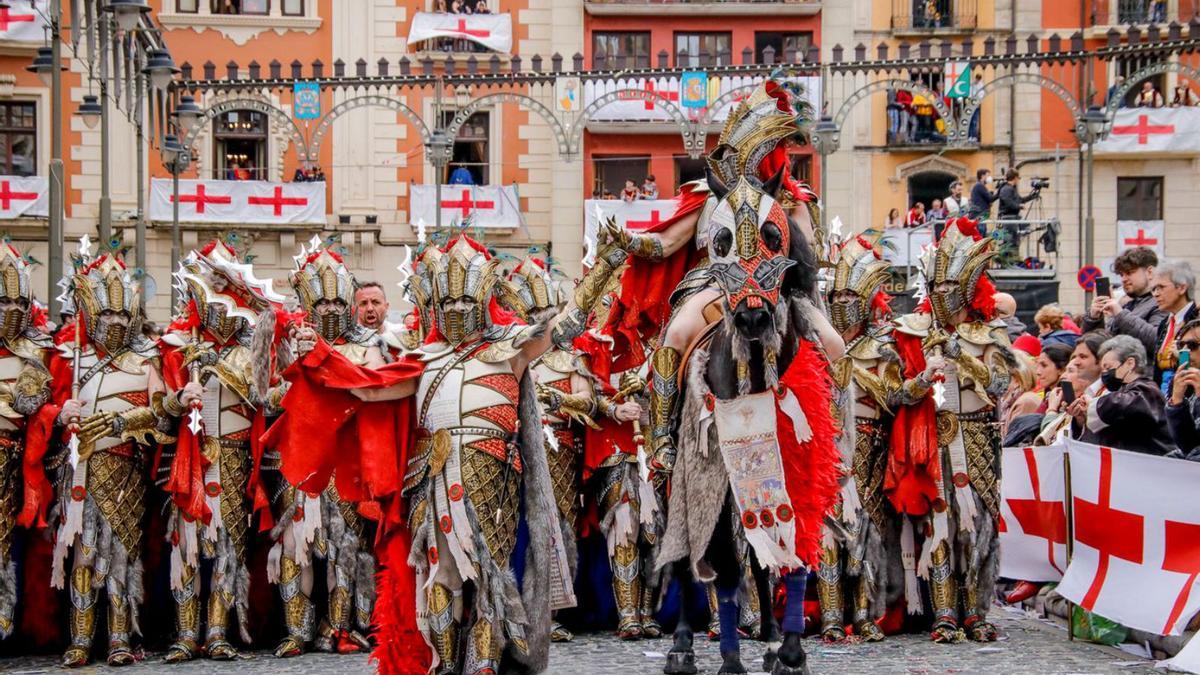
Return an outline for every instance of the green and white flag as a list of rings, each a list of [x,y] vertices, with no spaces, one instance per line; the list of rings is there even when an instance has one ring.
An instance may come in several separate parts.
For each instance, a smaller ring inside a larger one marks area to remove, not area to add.
[[[969,62],[952,62],[946,62],[944,74],[945,92],[947,97],[957,99],[968,98],[971,94],[971,78]]]

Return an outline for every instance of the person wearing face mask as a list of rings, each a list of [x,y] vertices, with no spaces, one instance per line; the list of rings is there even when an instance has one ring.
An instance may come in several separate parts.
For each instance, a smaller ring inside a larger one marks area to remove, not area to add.
[[[1176,343],[1177,351],[1181,356],[1185,353],[1189,356],[1186,361],[1181,358],[1181,362],[1172,381],[1166,412],[1169,431],[1180,452],[1179,456],[1194,461],[1200,461],[1200,399],[1197,395],[1200,390],[1200,370],[1190,361],[1193,353],[1200,359],[1200,319],[1193,319],[1181,327]]]
[[[969,206],[967,210],[967,217],[977,221],[989,218],[992,204],[998,199],[998,192],[991,190],[994,180],[989,169],[982,168],[977,171],[977,182],[971,189]],[[985,233],[981,229],[981,234]]]
[[[1066,410],[1082,427],[1081,441],[1154,455],[1165,455],[1175,446],[1168,432],[1165,412],[1166,400],[1149,375],[1148,361],[1144,348],[1138,340],[1129,336],[1119,335],[1106,341],[1100,348],[1101,381],[1105,391],[1100,396],[1080,395]]]
[[[1148,354],[1154,353],[1158,344],[1157,329],[1167,315],[1158,307],[1151,290],[1155,269],[1159,261],[1153,249],[1143,246],[1126,249],[1112,262],[1111,271],[1119,276],[1125,297],[1120,300],[1107,296],[1096,297],[1083,320],[1081,328],[1085,332],[1104,329],[1114,335],[1130,335],[1141,341]]]

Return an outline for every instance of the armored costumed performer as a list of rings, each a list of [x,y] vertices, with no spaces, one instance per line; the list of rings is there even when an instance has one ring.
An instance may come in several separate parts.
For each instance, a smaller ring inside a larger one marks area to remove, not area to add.
[[[272,534],[278,550],[271,555],[269,577],[278,584],[284,601],[288,633],[276,651],[277,656],[298,655],[314,636],[314,608],[311,600],[314,556],[325,560],[328,615],[316,625],[316,649],[350,654],[370,648],[364,634],[369,630],[374,599],[375,562],[372,550],[375,528],[354,502],[342,497],[332,480],[319,491],[304,491],[293,485],[283,486],[276,501],[280,516]],[[362,327],[353,320],[353,299],[357,284],[340,255],[314,237],[310,248],[302,249],[290,279],[308,323],[331,348],[357,367],[376,368],[385,363],[385,347],[378,333]]]
[[[270,528],[267,494],[259,478],[262,453],[258,439],[265,430],[265,403],[257,393],[251,347],[254,324],[259,313],[285,298],[274,292],[269,281],[259,280],[227,242],[215,240],[187,255],[175,275],[183,305],[162,339],[164,379],[169,391],[163,400],[166,413],[179,420],[178,441],[173,451],[165,451],[157,464],[171,502],[167,537],[170,545],[171,586],[176,605],[177,635],[166,656],[166,662],[184,662],[203,654],[215,660],[232,660],[239,654],[226,636],[231,611],[236,613],[238,632],[244,644],[250,644],[248,629],[250,570],[246,567],[253,534],[253,514],[260,511]],[[202,561],[210,561],[207,584],[202,584]],[[208,588],[207,603],[202,596],[202,588]]]
[[[901,540],[906,576],[906,594],[913,612],[915,575],[927,579],[934,613],[932,636],[938,643],[964,640],[993,641],[998,634],[986,617],[992,600],[998,565],[997,525],[999,516],[1000,449],[996,402],[1008,387],[1012,357],[1003,321],[996,320],[993,285],[987,274],[988,263],[995,254],[993,240],[980,236],[974,222],[961,218],[951,222],[936,247],[927,253],[922,265],[926,297],[916,312],[899,318],[895,332],[896,344],[905,368],[905,376],[916,381],[905,386],[906,397],[913,402],[896,412],[884,489],[897,512],[905,516]],[[928,534],[918,550],[914,522]]]
[[[530,365],[539,401],[543,405],[547,460],[560,517],[572,536],[566,541],[568,557],[575,561],[575,534],[578,524],[582,442],[581,427],[594,427],[597,408],[590,381],[582,371],[576,351],[553,347]],[[545,261],[529,256],[514,268],[509,277],[512,307],[529,324],[542,324],[557,313],[561,301],[559,288]],[[574,635],[554,620],[551,626],[551,641],[570,641]]]
[[[166,394],[161,375],[158,348],[142,334],[144,277],[127,267],[116,251],[92,257],[86,239],[73,259],[76,272],[65,280],[64,311],[75,319],[57,335],[57,350],[50,363],[54,386],[53,398],[62,409],[58,418],[65,444],[64,456],[47,463],[57,468],[58,506],[52,515],[56,525],[52,580],[55,588],[69,587],[70,609],[70,642],[62,661],[67,667],[84,666],[90,659],[101,589],[105,591],[108,607],[108,665],[129,665],[135,660],[130,637],[139,632],[138,609],[143,597],[142,553],[151,443],[171,443],[170,423],[163,406]]]
[[[33,299],[31,273],[32,261],[5,241],[0,244],[0,393],[0,639],[10,637],[14,628],[14,614],[18,597],[17,565],[11,554],[17,525],[45,527],[45,510],[54,497],[42,465],[58,410],[51,400],[51,375],[47,365],[54,345],[46,330],[46,315]]]
[[[832,364],[836,419],[839,429],[839,444],[847,477],[832,524],[825,526],[817,582],[821,611],[821,635],[833,642],[846,636],[845,625],[852,624],[855,635],[867,641],[883,640],[884,634],[877,624],[887,607],[890,583],[900,563],[895,551],[897,520],[883,495],[883,479],[887,458],[887,436],[890,428],[894,377],[899,375],[899,364],[891,333],[889,297],[881,288],[890,279],[889,265],[866,239],[858,236],[835,248],[836,257],[828,306],[831,322],[846,343],[845,355]],[[847,622],[847,598],[852,606]]]
[[[319,339],[286,374],[293,384],[284,402],[285,413],[267,437],[283,453],[284,473],[301,487],[327,483],[332,472],[343,497],[380,500],[385,533],[378,546],[382,571],[377,603],[378,654],[382,672],[414,672],[432,667],[438,672],[497,673],[505,653],[537,672],[546,667],[551,609],[572,604],[570,563],[562,541],[571,535],[558,516],[546,459],[540,412],[531,378],[525,376],[529,364],[553,345],[569,349],[606,280],[625,258],[622,250],[606,246],[564,310],[544,324],[523,326],[496,302],[497,261],[478,243],[461,234],[444,249],[431,278],[409,280],[427,283],[434,320],[424,346],[404,360],[373,371],[355,367]],[[517,521],[523,511],[530,535],[523,587],[517,587],[509,563],[515,548]],[[312,452],[313,440],[352,429],[359,440],[359,453]],[[334,400],[334,416],[317,429],[305,413],[316,400]],[[431,650],[420,650],[413,638],[418,631]],[[469,597],[473,605],[468,623],[464,606]],[[348,394],[365,402],[351,404]]]

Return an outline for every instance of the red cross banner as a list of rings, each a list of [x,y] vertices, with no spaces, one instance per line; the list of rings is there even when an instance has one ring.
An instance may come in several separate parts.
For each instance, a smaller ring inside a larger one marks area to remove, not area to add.
[[[45,39],[46,22],[43,17],[48,16],[48,2],[44,0],[33,2],[29,0],[9,0],[4,3],[0,3],[0,42],[18,42],[42,44]]]
[[[442,226],[464,222],[469,216],[473,227],[514,229],[520,227],[522,223],[519,206],[519,197],[515,186],[488,185],[481,186],[451,184],[442,186],[440,200]],[[437,221],[437,193],[435,185],[411,185],[409,195],[409,222],[414,223],[422,220],[431,228]]]
[[[1116,250],[1120,252],[1136,246],[1146,246],[1152,248],[1160,258],[1165,256],[1164,235],[1165,231],[1164,221],[1117,221],[1117,235]]]
[[[48,217],[48,178],[38,176],[22,177],[0,175],[0,220],[33,217]]]
[[[1064,462],[1065,445],[1054,445],[1047,447],[1005,448],[1002,455],[1001,516],[999,528],[999,540],[1002,552],[1000,573],[1003,577],[1032,581],[1059,581],[1067,567],[1066,543],[1067,523],[1065,503]]]
[[[583,103],[585,107],[603,99],[603,104],[589,115],[589,120],[597,122],[651,121],[674,122],[673,108],[689,118],[695,118],[707,112],[707,108],[685,107],[680,99],[680,77],[665,77],[661,78],[625,78],[585,81],[583,89]],[[712,121],[723,122],[731,110],[763,80],[763,76],[721,76],[709,75],[707,79],[707,100],[718,107],[712,113]],[[787,79],[795,84],[815,109],[820,109],[820,79],[816,77],[796,77]]]
[[[1174,108],[1121,108],[1116,111],[1111,129],[1106,139],[1096,145],[1095,152],[1102,154],[1145,153],[1195,154],[1200,152],[1200,108],[1192,107]]]
[[[1161,457],[1068,441],[1074,526],[1073,557],[1056,591],[1079,606],[1130,627],[1162,635],[1179,635],[1200,608],[1200,589],[1196,588],[1200,569],[1200,515],[1195,506],[1196,485],[1200,484],[1200,463]]]
[[[179,217],[181,222],[233,224],[238,223],[271,224],[321,225],[327,224],[326,212],[325,183],[276,183],[264,181],[180,180],[179,191]],[[151,185],[150,220],[169,223],[173,217],[173,192],[171,179],[154,179]]]
[[[411,43],[437,38],[466,39],[502,53],[510,53],[512,49],[512,17],[509,13],[486,14],[460,14],[417,12],[413,16],[407,41]]]
[[[599,219],[615,218],[618,224],[626,229],[634,231],[648,228],[669,218],[675,212],[676,204],[675,200],[637,200],[631,203],[617,200],[585,200],[584,216],[585,222],[585,237],[587,241],[593,241],[598,228]]]

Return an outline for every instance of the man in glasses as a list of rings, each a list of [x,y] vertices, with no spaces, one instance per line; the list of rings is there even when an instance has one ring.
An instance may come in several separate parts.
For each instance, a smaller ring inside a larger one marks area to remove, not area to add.
[[[1151,291],[1159,309],[1167,316],[1158,327],[1156,349],[1153,356],[1154,364],[1154,378],[1166,396],[1171,390],[1171,381],[1180,358],[1175,344],[1182,326],[1200,315],[1194,302],[1195,274],[1187,261],[1170,261],[1157,268],[1151,284]]]
[[[1200,358],[1200,320],[1194,319],[1181,326],[1176,344],[1179,364],[1172,382],[1166,413],[1168,428],[1172,438],[1185,458],[1195,461],[1200,461],[1200,405],[1196,395],[1200,390],[1200,370],[1192,362],[1193,354]]]

